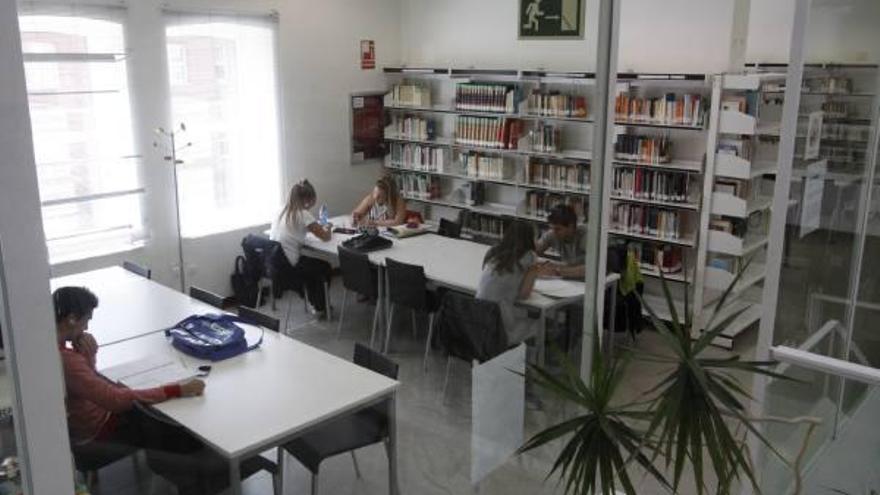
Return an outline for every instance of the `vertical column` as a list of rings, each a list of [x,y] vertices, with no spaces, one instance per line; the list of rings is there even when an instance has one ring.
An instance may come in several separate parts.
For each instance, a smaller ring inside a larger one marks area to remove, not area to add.
[[[73,472],[63,402],[64,393],[49,286],[49,267],[41,211],[15,0],[0,0],[0,90],[0,238],[0,314],[7,357],[6,361],[14,395],[18,398],[14,407],[18,453],[22,462],[25,493],[33,495],[73,493]]]
[[[607,251],[608,213],[610,206],[610,196],[612,173],[608,173],[612,166],[613,154],[612,138],[614,134],[614,102],[617,77],[617,62],[620,6],[619,0],[601,0],[599,12],[599,28],[596,58],[596,110],[593,116],[594,126],[590,188],[586,262],[582,357],[581,362],[581,376],[585,379],[589,376],[592,365],[595,329],[601,337],[605,292],[605,278]]]
[[[731,72],[741,72],[744,68],[746,57],[750,9],[751,0],[735,0],[734,7],[731,32],[728,71]]]

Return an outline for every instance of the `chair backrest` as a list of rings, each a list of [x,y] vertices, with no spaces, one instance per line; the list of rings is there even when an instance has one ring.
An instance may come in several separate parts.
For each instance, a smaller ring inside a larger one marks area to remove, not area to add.
[[[250,323],[261,326],[276,332],[280,332],[280,320],[249,307],[245,306],[238,306],[238,314],[240,318]]]
[[[222,309],[231,303],[231,298],[227,298],[201,288],[191,285],[189,293],[190,297],[220,309]]]
[[[382,354],[360,343],[355,343],[353,362],[357,365],[383,375],[389,378],[396,380],[399,374],[399,365]],[[383,432],[383,436],[387,435],[388,425],[388,419],[390,416],[390,401],[386,400],[360,411],[359,414],[369,417],[378,422],[380,427]]]
[[[376,298],[378,295],[378,278],[376,269],[371,264],[367,255],[339,245],[338,248],[338,253],[340,268],[342,274],[343,284],[345,288],[371,298]]]
[[[428,310],[427,289],[427,280],[422,266],[403,263],[386,257],[386,271],[388,278],[388,298],[391,303],[417,310]]]
[[[151,279],[151,270],[145,267],[130,261],[124,261],[122,265],[124,269],[130,272],[143,277],[147,279]]]
[[[283,248],[279,242],[273,241],[266,237],[254,234],[250,234],[243,239],[241,244],[243,249],[246,261],[247,271],[252,278],[259,278],[263,277],[274,278],[274,274],[278,273],[280,264],[284,255]]]
[[[444,218],[441,218],[438,231],[439,235],[451,238],[459,238],[461,231],[461,225],[457,223]]]
[[[494,302],[476,299],[471,296],[450,291],[445,294],[441,303],[437,331],[438,341],[443,349],[450,355],[468,362],[475,360],[482,363],[500,354],[509,348],[499,306]]]

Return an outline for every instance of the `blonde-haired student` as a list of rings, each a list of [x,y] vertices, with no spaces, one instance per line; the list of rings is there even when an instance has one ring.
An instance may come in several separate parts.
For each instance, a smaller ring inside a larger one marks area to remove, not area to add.
[[[315,312],[324,313],[326,309],[324,285],[330,281],[331,267],[327,262],[302,255],[302,248],[308,232],[325,242],[331,239],[331,226],[318,223],[310,211],[317,202],[317,193],[308,180],[303,180],[291,187],[287,202],[273,222],[269,238],[280,243],[285,253],[286,264],[282,262],[280,278],[288,284],[287,286],[300,292],[305,288],[309,303]]]
[[[406,203],[400,192],[395,180],[390,176],[386,175],[378,180],[370,194],[365,197],[352,212],[352,220],[357,225],[387,227],[404,224],[406,217]]]

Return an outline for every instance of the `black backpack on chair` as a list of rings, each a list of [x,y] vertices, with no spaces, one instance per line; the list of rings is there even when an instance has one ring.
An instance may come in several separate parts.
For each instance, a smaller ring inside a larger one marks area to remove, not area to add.
[[[258,295],[260,274],[255,277],[253,273],[249,273],[246,258],[240,255],[235,258],[233,274],[231,276],[231,283],[235,297],[239,305],[254,307],[257,301]]]

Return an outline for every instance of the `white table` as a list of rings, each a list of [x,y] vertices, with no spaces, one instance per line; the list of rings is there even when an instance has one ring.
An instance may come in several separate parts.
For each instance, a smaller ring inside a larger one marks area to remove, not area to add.
[[[99,305],[94,314],[89,326],[89,332],[94,335],[99,345],[106,345],[138,337],[168,328],[185,318],[194,314],[217,313],[218,309],[150,280],[127,271],[120,267],[112,267],[51,279],[52,290],[66,286],[83,286],[95,293],[99,300]]]
[[[386,377],[277,333],[266,330],[262,347],[231,359],[213,363],[204,396],[196,398],[177,399],[152,406],[186,428],[229,461],[232,493],[238,495],[241,491],[239,461],[292,440],[309,429],[357,409],[390,399],[390,478],[396,494],[396,393],[399,383]],[[142,357],[166,354],[180,359],[184,366],[192,369],[206,363],[180,353],[172,347],[162,332],[152,334],[102,347],[98,355],[98,370]],[[253,340],[259,329],[247,326],[249,341]]]
[[[390,258],[401,262],[423,266],[427,280],[437,285],[468,293],[476,293],[482,272],[482,263],[489,246],[465,240],[446,237],[431,233],[427,233],[403,239],[392,239],[393,244],[390,248],[368,253],[371,262],[381,268],[385,266],[385,259]],[[582,302],[583,294],[567,298],[552,298],[533,291],[529,298],[518,303],[524,307],[540,311],[540,321],[537,345],[539,364],[543,365],[545,358],[546,320],[549,313],[561,307]],[[324,242],[311,234],[307,236],[304,251],[307,255],[334,262],[338,259],[338,245],[352,236],[344,234],[334,233],[329,241]],[[349,221],[348,217],[336,217],[331,221],[336,225],[345,225]],[[380,277],[379,289],[381,295],[385,292]]]

